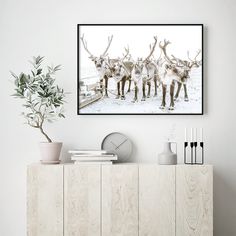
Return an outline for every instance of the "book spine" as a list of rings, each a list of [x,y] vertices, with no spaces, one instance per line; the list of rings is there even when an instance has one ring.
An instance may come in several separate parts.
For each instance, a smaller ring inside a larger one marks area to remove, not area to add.
[[[79,157],[71,157],[71,160],[78,161],[115,161],[118,159],[116,158],[88,158],[84,157],[86,158],[82,157],[78,158]]]
[[[92,151],[86,150],[82,151],[84,150],[69,150],[68,153],[73,154],[97,154],[98,155],[105,154],[109,153],[106,151],[94,151],[90,150]]]
[[[100,157],[98,158],[103,157],[115,157],[117,156],[112,154],[106,155],[99,155],[89,154],[91,155],[85,154],[73,154],[72,157],[97,157],[95,158]]]
[[[74,164],[79,165],[95,165],[93,164],[107,165],[107,164],[110,165],[112,164],[112,161],[104,161],[100,162],[94,161],[86,162],[88,161],[75,161]]]
[[[117,155],[109,156],[86,156],[72,155],[71,158],[71,160],[86,161],[107,161],[118,160],[118,159]]]

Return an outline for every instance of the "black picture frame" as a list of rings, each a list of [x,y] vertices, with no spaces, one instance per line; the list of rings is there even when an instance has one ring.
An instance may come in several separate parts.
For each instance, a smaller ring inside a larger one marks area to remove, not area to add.
[[[77,24],[77,115],[129,115],[173,115],[171,116],[180,115],[204,115],[204,24]],[[80,27],[83,26],[125,26],[176,26],[196,26],[201,27],[201,51],[202,56],[201,73],[201,99],[202,97],[201,104],[201,112],[195,113],[188,113],[190,112],[182,113],[171,112],[169,113],[82,113],[81,114],[79,105],[80,103],[80,96],[79,92],[80,86],[79,80],[80,82],[80,52],[81,44],[80,37],[82,36],[80,32]]]

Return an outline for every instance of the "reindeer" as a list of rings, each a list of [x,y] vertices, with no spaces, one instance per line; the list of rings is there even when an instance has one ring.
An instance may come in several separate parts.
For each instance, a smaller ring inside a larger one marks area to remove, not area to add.
[[[108,87],[108,79],[112,77],[112,72],[110,67],[109,66],[109,62],[107,58],[108,54],[108,49],[109,49],[112,42],[113,36],[112,34],[109,38],[108,36],[108,44],[104,52],[98,57],[95,56],[88,50],[87,43],[84,39],[84,35],[82,35],[81,40],[85,50],[90,55],[89,57],[94,63],[97,70],[99,74],[100,80],[100,88],[102,95],[104,90],[104,85],[103,85],[105,82],[105,97],[108,97],[107,89]]]
[[[111,69],[113,73],[113,77],[117,83],[117,94],[116,99],[120,98],[123,100],[125,100],[125,96],[124,91],[126,81],[129,81],[129,87],[127,92],[130,92],[131,84],[131,73],[133,66],[133,62],[130,61],[129,47],[127,48],[125,48],[125,54],[123,54],[123,58],[121,59],[119,59],[113,63],[113,65],[110,64]],[[125,60],[129,55],[129,60],[125,61]],[[120,93],[120,89],[121,87],[121,91]]]
[[[183,83],[184,91],[184,101],[189,101],[187,90],[187,79],[190,78],[190,75],[189,75],[193,67],[199,67],[201,64],[201,60],[199,61],[197,61],[197,58],[201,51],[202,50],[198,50],[196,54],[196,55],[193,60],[191,59],[189,55],[189,51],[187,51],[187,54],[189,61],[185,60],[183,60],[176,58],[172,55],[172,58],[178,63],[178,67],[184,68],[183,69],[184,71],[181,80],[181,82],[177,81],[178,86],[174,99],[177,100],[179,95],[180,90]]]
[[[132,102],[134,102],[138,101],[138,84],[140,80],[141,80],[143,75],[142,76],[143,66],[144,66],[143,63],[142,58],[138,58],[136,62],[134,60],[133,63],[133,68],[131,74],[131,80],[134,82],[135,94],[134,98]]]
[[[138,99],[138,84],[141,79],[142,79],[142,93],[143,91],[142,101],[146,101],[146,96],[148,99],[150,96],[151,86],[151,82],[153,79],[155,88],[155,92],[154,96],[157,96],[157,81],[161,81],[158,75],[158,65],[150,59],[153,55],[157,42],[157,38],[158,37],[154,36],[154,44],[150,46],[150,52],[148,56],[147,56],[145,60],[142,60],[142,58],[138,58],[136,62],[133,61],[134,64],[132,72],[132,81],[134,81],[135,91],[135,95],[133,101],[135,103]],[[147,97],[146,94],[146,85],[148,85],[148,92]]]
[[[166,96],[168,80],[169,78],[170,90],[170,103],[169,110],[174,110],[174,95],[175,81],[181,81],[182,76],[180,71],[177,69],[178,63],[173,60],[171,60],[168,56],[166,52],[166,48],[170,43],[168,40],[167,42],[165,38],[164,41],[163,45],[162,46],[160,41],[159,46],[163,52],[166,60],[167,62],[167,64],[165,64],[165,71],[161,80],[162,86],[162,102],[160,108],[160,109],[164,109],[166,105]]]
[[[154,87],[155,91],[154,96],[157,96],[157,81],[160,81],[160,79],[158,75],[158,71],[157,64],[155,63],[151,60],[150,59],[153,54],[154,53],[157,42],[157,36],[154,36],[154,44],[152,45],[150,45],[150,52],[149,54],[143,62],[143,66],[142,73],[143,77],[142,78],[142,88],[143,94],[142,101],[145,101],[147,96],[148,99],[150,96],[151,86],[151,82],[153,79],[154,83]],[[146,97],[146,94],[146,84],[148,87],[148,93]]]

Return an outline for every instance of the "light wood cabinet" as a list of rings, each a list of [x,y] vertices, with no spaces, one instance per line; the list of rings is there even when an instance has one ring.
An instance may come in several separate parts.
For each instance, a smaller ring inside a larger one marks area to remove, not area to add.
[[[213,173],[212,166],[176,166],[176,236],[196,236],[194,235],[202,236],[206,236],[213,235]]]
[[[102,168],[102,202],[101,200],[102,208],[102,236],[123,236],[138,235],[138,165],[103,165]]]
[[[63,166],[44,165],[32,165],[28,168],[27,189],[27,236],[63,236]]]
[[[100,235],[100,216],[101,212],[100,207],[101,198],[100,193],[101,183],[100,179],[101,171],[101,167],[98,165],[87,166],[81,165],[65,165],[64,168],[64,236],[72,236],[76,235],[83,236],[89,235],[92,236],[96,236]]]
[[[170,166],[160,166],[156,164],[146,164],[88,165],[32,165],[28,166],[27,195],[28,236],[119,236],[213,236],[213,170],[211,165],[195,166],[186,165]]]
[[[140,165],[139,170],[139,235],[146,236],[144,235],[153,236],[175,236],[175,166],[144,165]]]

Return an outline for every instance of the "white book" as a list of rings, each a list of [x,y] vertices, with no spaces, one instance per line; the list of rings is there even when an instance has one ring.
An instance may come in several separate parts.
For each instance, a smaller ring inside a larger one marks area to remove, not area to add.
[[[88,156],[72,155],[71,158],[71,160],[82,161],[107,161],[118,160],[118,159],[117,155],[109,156],[101,155],[103,156]]]
[[[96,164],[107,165],[105,164],[111,165],[112,163],[112,161],[75,161],[74,164],[81,165],[91,165]]]
[[[109,152],[105,150],[69,150],[68,153],[73,154],[86,154],[97,155],[106,154]]]
[[[99,154],[101,155],[95,154],[72,154],[73,157],[112,157],[117,156],[115,154],[111,153],[107,154]]]

